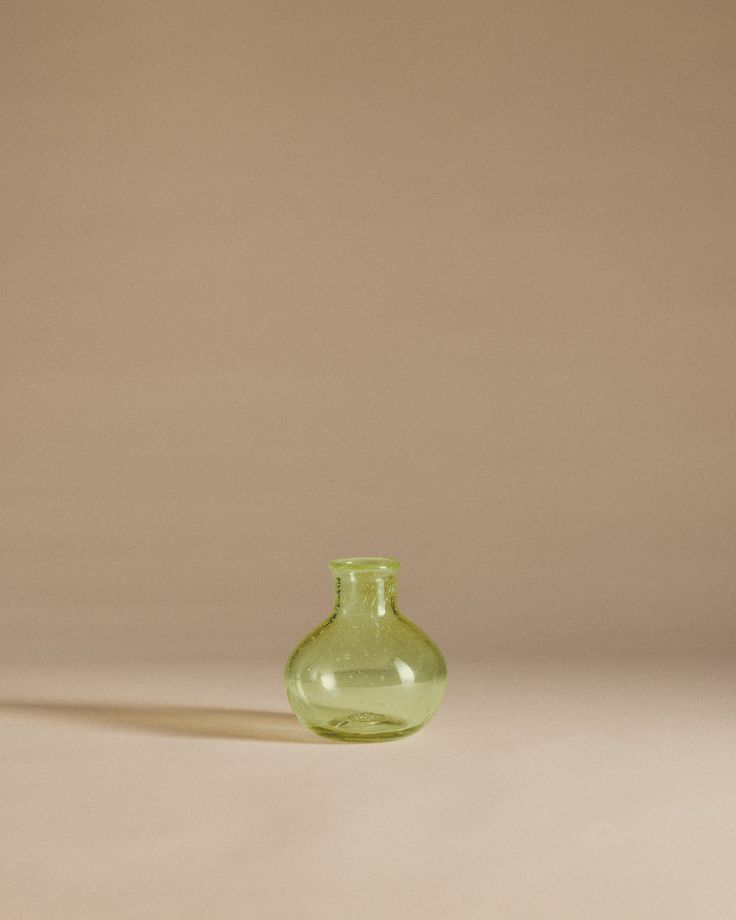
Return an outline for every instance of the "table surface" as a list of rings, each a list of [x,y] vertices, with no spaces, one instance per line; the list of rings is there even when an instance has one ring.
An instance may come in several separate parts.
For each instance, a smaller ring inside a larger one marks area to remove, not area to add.
[[[389,744],[349,745],[323,741],[302,728],[286,710],[279,662],[247,666],[229,661],[178,664],[3,670],[1,682],[0,917],[16,920],[232,920],[236,918],[326,920],[525,918],[682,918],[733,919],[736,899],[736,771],[734,765],[736,669],[731,662],[450,662],[448,693],[436,718],[416,736]]]

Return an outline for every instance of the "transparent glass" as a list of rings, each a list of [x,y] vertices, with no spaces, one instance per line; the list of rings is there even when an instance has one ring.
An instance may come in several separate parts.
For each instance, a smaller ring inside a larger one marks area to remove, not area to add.
[[[446,681],[446,665],[441,651],[420,629],[401,614],[396,602],[396,572],[399,567],[398,561],[386,558],[335,559],[330,565],[335,581],[335,602],[332,614],[300,643],[287,662],[285,673],[289,703],[301,722],[318,734],[345,741],[381,741],[399,738],[414,733],[430,719],[441,701]]]

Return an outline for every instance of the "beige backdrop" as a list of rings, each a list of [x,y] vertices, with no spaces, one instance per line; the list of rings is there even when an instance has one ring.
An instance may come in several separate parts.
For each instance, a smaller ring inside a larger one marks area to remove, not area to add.
[[[2,530],[2,658],[14,662],[186,659],[220,655],[281,657],[330,606],[329,557],[389,553],[403,560],[399,599],[454,658],[516,652],[736,651],[734,485],[734,6],[723,2],[646,3],[500,2],[5,2],[3,8]]]

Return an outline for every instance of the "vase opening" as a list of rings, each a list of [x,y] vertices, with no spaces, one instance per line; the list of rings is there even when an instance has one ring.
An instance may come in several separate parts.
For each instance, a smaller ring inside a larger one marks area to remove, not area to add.
[[[386,557],[352,557],[332,560],[328,565],[334,575],[342,575],[352,573],[359,573],[391,574],[396,572],[400,565],[398,560]]]

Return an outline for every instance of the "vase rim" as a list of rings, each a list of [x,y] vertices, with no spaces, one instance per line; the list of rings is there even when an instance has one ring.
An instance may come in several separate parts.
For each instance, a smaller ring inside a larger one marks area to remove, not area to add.
[[[328,567],[336,574],[351,572],[375,572],[392,573],[399,569],[400,564],[398,560],[387,557],[351,557],[331,560]]]

